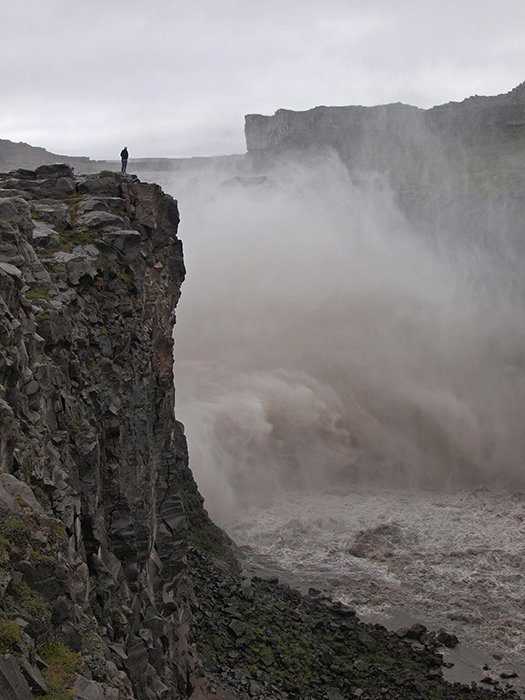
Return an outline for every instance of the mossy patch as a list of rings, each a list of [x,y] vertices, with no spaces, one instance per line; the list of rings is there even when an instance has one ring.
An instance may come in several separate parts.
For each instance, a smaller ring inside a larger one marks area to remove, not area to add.
[[[28,290],[25,294],[26,299],[31,300],[43,300],[50,301],[51,297],[48,291],[43,289],[38,289],[34,289]]]
[[[58,538],[63,539],[67,539],[67,534],[65,526],[59,521],[51,520],[49,527],[49,532],[54,534]]]
[[[49,691],[48,695],[44,696],[43,700],[70,700],[73,696],[72,686],[77,676],[77,670],[82,663],[82,656],[78,653],[74,653],[63,644],[56,640],[50,640],[39,650],[39,656],[49,665],[43,672]]]
[[[6,518],[0,519],[0,560],[9,558],[15,561],[24,555],[28,547],[31,528],[29,522],[21,518],[11,516]]]
[[[80,227],[75,227],[69,230],[59,231],[59,241],[61,246],[65,248],[78,243],[79,245],[93,243],[95,240],[95,232],[85,227],[79,226]]]
[[[69,416],[66,418],[67,428],[70,436],[75,436],[80,432],[81,428],[81,424],[80,420]]]
[[[196,547],[216,557],[220,557],[224,556],[226,544],[224,533],[211,521],[203,507],[203,499],[197,491],[191,492],[181,490],[181,494],[185,511],[190,524],[189,533],[190,542]]]
[[[127,285],[128,288],[130,289],[134,287],[134,284],[133,279],[131,275],[126,273],[121,273],[120,276],[122,282]]]
[[[38,596],[34,595],[28,585],[22,582],[23,583],[10,583],[9,590],[10,593],[30,615],[41,619],[46,613],[46,607],[42,599]]]
[[[22,629],[14,622],[10,621],[0,620],[0,654],[12,653],[16,653],[18,645],[22,637]]]

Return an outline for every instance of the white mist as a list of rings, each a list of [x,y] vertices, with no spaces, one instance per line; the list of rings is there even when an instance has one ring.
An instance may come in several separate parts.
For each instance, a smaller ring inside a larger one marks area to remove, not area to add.
[[[285,577],[322,587],[364,612],[386,620],[394,608],[435,627],[444,626],[463,641],[480,642],[511,660],[522,659],[524,618],[522,575],[524,563],[525,501],[514,489],[523,487],[525,443],[525,326],[520,294],[515,292],[523,262],[494,230],[474,238],[456,230],[430,241],[408,224],[396,205],[385,176],[352,174],[334,157],[275,169],[266,176],[243,176],[217,171],[163,184],[179,200],[187,275],[176,316],[176,415],[185,425],[192,469],[209,512],[250,555],[250,561]],[[359,559],[350,553],[355,536],[372,536],[383,523],[400,538],[381,543],[370,555]]]
[[[495,289],[495,274],[485,250],[474,251],[462,245],[461,232],[443,256],[409,226],[396,206],[385,177],[369,176],[355,179],[335,157],[303,165],[289,165],[264,177],[232,178],[219,173],[168,187],[179,200],[187,274],[178,311],[176,334],[177,416],[185,425],[190,447],[191,466],[211,514],[223,522],[236,506],[267,501],[283,488],[317,488],[335,483],[432,488],[480,484],[522,484],[523,473],[525,397],[524,357],[525,327],[521,308]]]

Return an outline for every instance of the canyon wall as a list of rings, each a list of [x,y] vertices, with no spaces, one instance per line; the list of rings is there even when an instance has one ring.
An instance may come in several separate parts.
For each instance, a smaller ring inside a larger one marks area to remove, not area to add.
[[[35,171],[19,170],[0,177],[0,651],[15,656],[29,686],[50,694],[57,683],[81,698],[163,700],[191,695],[199,668],[190,632],[192,590],[186,571],[186,551],[191,538],[217,553],[224,545],[221,532],[208,520],[190,470],[183,428],[174,416],[173,339],[174,312],[185,273],[181,242],[177,236],[179,217],[177,202],[155,185],[141,183],[136,177],[107,172],[76,178],[68,165],[44,165]],[[1,668],[0,682],[8,683],[9,669]]]
[[[406,158],[411,156],[408,146],[417,149],[432,147],[432,137],[440,136],[449,139],[461,134],[466,138],[472,139],[474,135],[513,131],[525,126],[525,82],[508,93],[493,97],[472,96],[459,103],[449,103],[426,110],[399,103],[367,107],[360,106],[318,107],[302,112],[280,109],[272,116],[250,114],[245,116],[245,134],[248,153],[253,156],[264,151],[274,152],[310,148],[334,148],[346,162],[359,165],[365,156],[371,156],[370,149],[384,152],[376,154],[377,162],[388,166],[393,151]]]
[[[296,161],[308,165],[309,159],[335,157],[347,167],[355,184],[375,182],[391,189],[397,204],[410,223],[431,241],[445,240],[454,246],[459,240],[472,241],[496,252],[504,262],[509,250],[513,258],[524,253],[522,223],[525,209],[525,82],[506,94],[494,96],[472,96],[460,102],[441,105],[426,110],[400,103],[377,106],[318,107],[302,112],[280,109],[272,116],[253,114],[245,116],[247,161],[258,172],[271,172],[284,163]]]

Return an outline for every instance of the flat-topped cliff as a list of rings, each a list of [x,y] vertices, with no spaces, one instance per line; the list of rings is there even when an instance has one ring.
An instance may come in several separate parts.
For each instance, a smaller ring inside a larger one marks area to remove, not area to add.
[[[525,119],[525,82],[508,93],[491,97],[474,96],[457,103],[444,104],[426,110],[400,103],[368,107],[358,106],[329,107],[321,106],[302,112],[280,109],[272,116],[252,114],[245,116],[245,132],[248,155],[253,163],[266,166],[277,159],[306,151],[331,151],[336,153],[351,170],[373,171],[387,173],[395,189],[413,188],[416,182],[433,185],[451,174],[467,173],[473,170],[515,169],[524,167]]]
[[[475,129],[501,131],[525,126],[525,82],[506,94],[490,97],[472,96],[459,103],[452,102],[425,110],[412,106],[399,103],[367,107],[361,106],[319,106],[303,112],[280,109],[272,116],[250,114],[245,116],[245,134],[248,153],[264,150],[282,148],[299,148],[315,146],[331,146],[344,152],[343,144],[347,149],[348,156],[358,144],[357,140],[372,136],[379,138],[387,134],[394,139],[402,137],[415,139],[422,129],[434,132],[442,130],[471,131]]]

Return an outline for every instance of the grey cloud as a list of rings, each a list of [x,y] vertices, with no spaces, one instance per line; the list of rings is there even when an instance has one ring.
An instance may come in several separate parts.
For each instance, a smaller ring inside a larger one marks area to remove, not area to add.
[[[82,4],[56,0],[21,0],[17,3],[4,3],[0,33],[0,78],[3,88],[3,112],[0,116],[0,137],[26,141],[55,151],[111,158],[121,141],[126,141],[136,156],[212,154],[244,151],[243,115],[252,112],[273,113],[277,108],[307,109],[320,104],[372,104],[399,101],[426,107],[475,94],[495,94],[508,91],[524,79],[525,49],[519,31],[525,20],[525,5],[515,0],[472,2],[468,0],[366,0],[269,0],[264,3],[247,3],[243,0],[195,0],[190,5],[164,0],[91,0]]]

